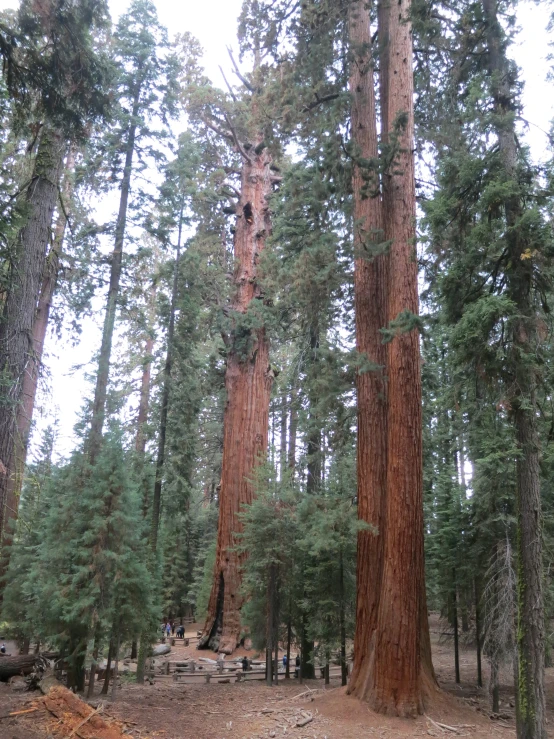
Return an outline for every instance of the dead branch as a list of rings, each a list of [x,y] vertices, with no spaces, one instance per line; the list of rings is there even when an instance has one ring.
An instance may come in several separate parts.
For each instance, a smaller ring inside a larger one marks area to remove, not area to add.
[[[461,733],[460,732],[459,728],[440,723],[435,721],[427,715],[425,717],[437,728],[444,733],[447,731],[457,734]]]
[[[204,124],[219,136],[226,139],[230,141],[234,141],[233,137],[230,133],[226,132],[218,126],[210,121],[207,117],[203,117],[202,120]]]
[[[313,716],[312,714],[307,712],[303,712],[303,718],[297,720],[296,723],[296,727],[301,728],[313,721]]]
[[[219,69],[222,75],[228,90],[234,102],[237,102],[237,98],[230,84],[227,79],[223,69],[221,65],[219,65]]]
[[[237,135],[236,131],[227,113],[225,113],[224,115],[228,126],[232,134],[233,139],[236,146],[239,152],[247,162],[251,163],[252,160],[246,152],[243,146],[240,142]]]
[[[0,720],[8,718],[15,717],[26,714],[32,713],[37,711],[39,710],[38,706],[33,708],[27,709],[8,713],[6,714],[0,715]]]
[[[234,68],[234,72],[241,81],[246,88],[252,93],[255,91],[253,87],[246,79],[241,73],[235,60],[233,56],[231,48],[227,47],[228,53]]]
[[[72,739],[70,738],[77,734],[78,730],[84,725],[95,715],[99,714],[103,710],[103,706],[102,702],[99,706],[74,728],[68,736],[67,739]]]

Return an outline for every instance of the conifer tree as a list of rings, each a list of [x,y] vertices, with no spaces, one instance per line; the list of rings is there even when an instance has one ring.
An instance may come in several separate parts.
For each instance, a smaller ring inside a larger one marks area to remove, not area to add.
[[[0,457],[5,472],[0,477],[0,541],[10,534],[8,520],[17,517],[17,479],[22,455],[27,443],[26,417],[32,414],[33,398],[23,399],[23,384],[26,373],[35,373],[35,346],[32,339],[41,286],[46,274],[46,259],[52,235],[53,215],[59,204],[58,190],[67,143],[81,138],[87,126],[103,113],[106,101],[104,65],[94,47],[94,30],[105,25],[106,9],[103,3],[80,2],[70,7],[53,2],[38,6],[23,2],[18,15],[18,28],[13,31],[12,43],[22,42],[19,51],[10,59],[19,69],[36,64],[25,83],[19,79],[26,89],[19,112],[23,118],[33,96],[39,100],[33,111],[35,139],[31,144],[31,151],[37,145],[32,174],[21,193],[22,223],[9,256],[9,284],[2,305],[2,318],[0,324],[0,369],[2,389],[2,401],[0,409]],[[7,85],[16,84],[12,76]],[[41,88],[33,87],[40,82]]]
[[[155,135],[149,119],[157,117],[163,120],[173,110],[177,70],[171,58],[164,54],[164,47],[167,47],[166,32],[158,23],[154,6],[146,0],[137,0],[126,15],[121,18],[115,33],[115,56],[119,77],[116,83],[118,110],[114,117],[116,122],[98,146],[98,157],[107,156],[115,178],[120,179],[120,193],[119,208],[114,231],[114,247],[110,261],[110,276],[91,425],[89,448],[92,463],[100,450],[110,367],[110,360],[120,287],[128,214],[137,146],[141,146],[144,154],[153,152],[151,142]]]

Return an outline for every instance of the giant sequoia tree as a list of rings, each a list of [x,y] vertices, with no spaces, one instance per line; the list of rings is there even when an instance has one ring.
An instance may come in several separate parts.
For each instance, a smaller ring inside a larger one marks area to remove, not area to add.
[[[260,308],[262,301],[259,272],[259,260],[271,228],[268,198],[272,190],[271,156],[260,133],[240,145],[242,160],[241,182],[234,239],[235,264],[233,278],[235,293],[229,308],[233,324],[229,338],[225,384],[227,395],[224,418],[223,454],[221,484],[219,495],[219,519],[214,579],[205,627],[198,648],[207,647],[231,654],[238,644],[240,635],[241,579],[240,567],[242,556],[235,550],[236,534],[241,530],[238,515],[242,506],[253,501],[253,471],[263,457],[267,447],[270,392],[274,376],[269,362],[269,343]]]
[[[403,0],[396,6],[382,4],[379,13],[380,113],[382,141],[387,155],[379,166],[369,6],[363,2],[353,4],[350,12],[352,121],[355,165],[353,183],[356,256],[356,318],[358,350],[367,355],[368,365],[358,381],[359,404],[358,477],[359,515],[377,530],[374,540],[366,530],[360,533],[358,571],[358,598],[354,672],[349,690],[381,712],[409,717],[423,711],[423,667],[431,673],[424,591],[421,390],[418,319],[417,261],[415,251],[415,191],[413,145],[413,89],[410,3]]]

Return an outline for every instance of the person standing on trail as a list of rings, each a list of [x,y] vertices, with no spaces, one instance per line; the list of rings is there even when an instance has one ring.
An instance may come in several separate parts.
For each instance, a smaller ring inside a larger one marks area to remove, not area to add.
[[[168,622],[166,626],[166,634],[168,639],[171,633],[171,624]]]
[[[2,645],[0,647],[0,653],[4,655],[5,653],[6,655],[6,647],[4,643],[2,643]]]
[[[286,670],[287,662],[287,655],[285,654],[282,659],[283,665],[283,666]]]

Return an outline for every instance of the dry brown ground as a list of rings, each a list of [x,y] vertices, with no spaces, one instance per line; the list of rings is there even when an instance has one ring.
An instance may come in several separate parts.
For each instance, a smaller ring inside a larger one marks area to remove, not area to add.
[[[487,692],[476,688],[476,661],[474,649],[461,646],[461,685],[455,686],[452,644],[440,640],[440,625],[434,618],[431,622],[434,664],[443,692],[425,716],[413,721],[386,718],[373,713],[364,705],[346,695],[336,683],[324,692],[321,681],[313,681],[302,687],[292,680],[271,688],[262,683],[181,685],[169,680],[157,680],[153,686],[124,683],[115,704],[106,704],[104,714],[126,722],[128,734],[136,739],[265,739],[281,737],[296,739],[404,739],[410,737],[444,737],[469,736],[478,739],[510,739],[515,736],[513,713],[513,697],[508,689],[502,692],[501,718],[493,720],[489,717]],[[53,736],[51,720],[45,729],[42,716],[37,713],[0,721],[0,739],[46,739]],[[21,710],[34,696],[12,692],[8,685],[0,685],[0,716],[11,710]],[[547,687],[549,726],[554,726],[554,668],[547,670]],[[180,647],[173,650],[173,658],[193,654],[197,657],[209,655]],[[305,716],[307,711],[314,718],[306,727],[296,727],[297,720]],[[436,724],[448,725],[456,731],[441,728]],[[554,737],[552,728],[548,735]]]

